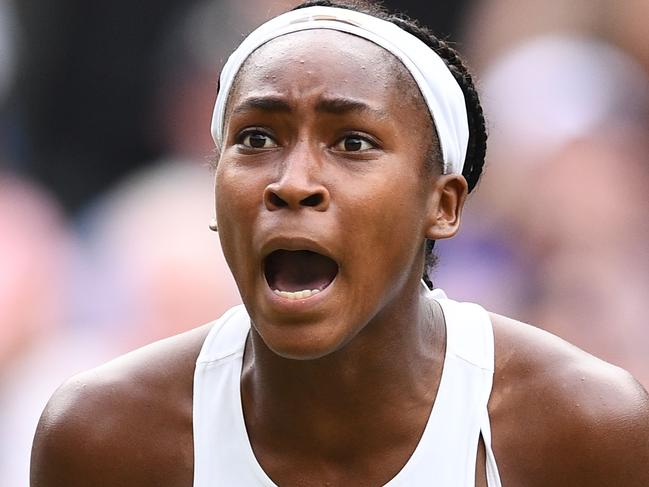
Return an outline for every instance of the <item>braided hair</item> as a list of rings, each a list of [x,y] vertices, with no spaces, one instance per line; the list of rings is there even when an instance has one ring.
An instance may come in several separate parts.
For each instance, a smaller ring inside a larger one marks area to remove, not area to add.
[[[463,92],[467,112],[469,131],[469,138],[466,156],[462,174],[468,183],[468,191],[471,192],[476,186],[481,175],[485,160],[487,136],[486,126],[482,107],[471,75],[458,53],[446,42],[438,38],[425,26],[401,13],[392,13],[381,5],[363,0],[307,0],[293,9],[304,8],[314,6],[322,6],[344,8],[367,14],[392,23],[421,40],[442,58]],[[434,240],[427,240],[425,253],[426,261],[423,278],[429,288],[433,287],[427,271],[436,264],[436,257],[433,252]],[[438,165],[442,165],[438,155],[442,153],[435,135],[435,142],[431,148],[431,153],[435,155]],[[429,154],[426,159],[431,159]]]

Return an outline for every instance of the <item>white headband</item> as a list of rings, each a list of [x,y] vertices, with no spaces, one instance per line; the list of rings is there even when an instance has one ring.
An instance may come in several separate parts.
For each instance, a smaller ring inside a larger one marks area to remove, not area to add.
[[[422,41],[394,24],[363,13],[341,8],[315,6],[287,12],[266,22],[250,34],[230,56],[220,75],[220,86],[213,114],[211,131],[215,143],[220,147],[222,141],[226,103],[235,77],[250,54],[272,39],[294,32],[312,29],[329,29],[348,33],[369,40],[395,55],[413,76],[428,106],[436,127],[443,158],[445,174],[462,172],[468,144],[469,132],[465,101],[461,89],[442,59]]]

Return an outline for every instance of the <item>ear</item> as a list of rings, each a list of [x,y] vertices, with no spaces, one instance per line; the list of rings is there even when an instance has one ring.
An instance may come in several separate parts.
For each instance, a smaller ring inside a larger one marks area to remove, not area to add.
[[[458,232],[460,223],[461,215],[468,191],[468,187],[466,179],[462,175],[452,174],[439,176],[434,182],[429,196],[428,215],[425,238],[433,240],[443,239],[452,237]]]

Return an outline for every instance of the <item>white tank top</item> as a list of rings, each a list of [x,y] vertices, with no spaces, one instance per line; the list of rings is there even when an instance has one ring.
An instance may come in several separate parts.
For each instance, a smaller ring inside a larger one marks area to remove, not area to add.
[[[425,429],[415,450],[404,466],[384,487],[474,487],[478,441],[482,435],[486,451],[486,472],[489,487],[502,487],[491,445],[491,436],[487,405],[491,390],[494,366],[494,345],[491,321],[486,311],[479,305],[450,301],[440,289],[429,293],[442,307],[446,324],[446,353],[438,393]],[[196,363],[193,397],[194,471],[194,487],[235,486],[239,487],[276,486],[263,470],[255,457],[247,435],[241,400],[240,382],[245,342],[250,328],[250,320],[244,307],[238,305],[224,314],[213,326],[206,338]]]

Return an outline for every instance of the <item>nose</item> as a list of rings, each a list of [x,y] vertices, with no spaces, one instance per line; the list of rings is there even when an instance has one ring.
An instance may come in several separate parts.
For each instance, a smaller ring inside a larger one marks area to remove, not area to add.
[[[316,180],[316,167],[303,158],[302,160],[285,161],[283,172],[278,180],[268,185],[264,191],[264,202],[267,209],[273,211],[283,208],[297,210],[303,208],[311,208],[318,211],[326,211],[330,201],[330,194],[326,187]]]

